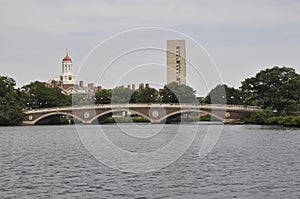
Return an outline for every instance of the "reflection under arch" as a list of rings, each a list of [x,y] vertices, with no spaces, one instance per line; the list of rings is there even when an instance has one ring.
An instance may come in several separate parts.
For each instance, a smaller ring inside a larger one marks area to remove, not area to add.
[[[53,116],[68,116],[72,117],[77,120],[81,122],[81,123],[85,123],[84,122],[81,118],[76,116],[76,115],[70,113],[58,111],[58,112],[49,113],[41,116],[39,117],[35,120],[34,120],[33,124],[35,125],[41,123],[42,121],[47,119],[48,117],[49,119],[48,121],[54,118]]]
[[[133,110],[129,109],[123,109],[117,108],[119,109],[112,109],[96,115],[91,119],[90,118],[90,123],[94,124],[99,123],[101,124],[102,123],[108,118],[112,116],[113,116],[114,113],[123,112],[131,112],[131,113],[139,115],[149,120],[150,122],[151,120],[152,119],[148,116],[138,111]]]
[[[201,110],[181,110],[174,112],[167,115],[162,118],[161,117],[160,123],[170,122],[171,120],[176,118],[182,115],[182,114],[189,113],[204,113],[208,115],[212,116],[216,118],[222,122],[224,121],[224,118],[221,117],[217,115],[210,112],[205,111]]]

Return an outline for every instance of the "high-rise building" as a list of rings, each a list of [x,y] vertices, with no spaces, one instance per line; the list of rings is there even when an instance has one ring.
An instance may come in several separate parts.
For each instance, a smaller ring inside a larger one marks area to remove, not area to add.
[[[168,84],[174,82],[176,82],[180,84],[186,84],[186,55],[185,44],[185,40],[167,40],[167,82]]]

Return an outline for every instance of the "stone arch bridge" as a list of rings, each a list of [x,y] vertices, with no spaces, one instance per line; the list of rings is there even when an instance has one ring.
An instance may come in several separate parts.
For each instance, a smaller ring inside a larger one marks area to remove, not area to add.
[[[179,116],[185,113],[205,113],[213,116],[219,119],[225,123],[233,123],[238,122],[243,115],[248,114],[252,114],[260,110],[258,107],[246,106],[231,105],[211,104],[203,104],[199,105],[189,104],[109,104],[101,105],[77,106],[63,107],[51,108],[28,110],[24,111],[25,115],[23,122],[23,124],[28,125],[33,125],[46,118],[50,118],[55,116],[62,115],[71,116],[82,122],[84,124],[91,124],[100,122],[111,116],[115,113],[122,112],[130,112],[135,114],[140,115],[146,118],[152,123],[162,123],[168,120]]]

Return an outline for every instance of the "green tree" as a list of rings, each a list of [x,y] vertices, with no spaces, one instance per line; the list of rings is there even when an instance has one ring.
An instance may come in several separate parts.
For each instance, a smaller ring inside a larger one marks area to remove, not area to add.
[[[222,85],[217,85],[214,89],[213,88],[205,98],[205,102],[211,104],[211,103],[216,104],[234,104],[238,105],[243,104],[241,91],[232,87],[229,87],[225,84],[220,84]]]
[[[243,96],[245,104],[250,105],[255,105],[270,108],[279,112],[279,113],[283,111],[288,112],[295,111],[299,111],[300,97],[300,76],[296,73],[294,69],[289,67],[281,67],[275,66],[275,67],[262,70],[253,77],[245,79],[242,83],[241,89]]]
[[[173,82],[169,84],[164,86],[163,90],[160,96],[161,96],[161,101],[164,103],[196,103],[197,101],[195,94],[195,91],[189,86],[183,84],[179,84],[175,82]]]
[[[95,94],[94,92],[91,92],[87,93],[78,93],[74,94],[70,97],[72,97],[72,105],[76,106],[77,105],[90,105],[95,104]]]
[[[153,88],[150,88],[146,87],[145,89],[141,89],[134,91],[131,97],[130,102],[131,103],[154,103],[158,101],[159,94],[157,90]]]
[[[23,96],[19,89],[15,89],[15,82],[16,81],[11,78],[4,76],[0,76],[0,125],[16,125],[21,124],[22,121],[24,116],[22,110],[24,107],[24,101]]]
[[[197,97],[197,100],[199,104],[203,104],[206,103],[206,98],[204,97]]]
[[[26,101],[26,107],[35,109],[36,108],[58,107],[63,106],[70,106],[72,103],[71,96],[67,95],[64,95],[59,88],[46,88],[44,84],[44,83],[36,81],[22,87],[22,90],[25,95]]]
[[[129,103],[132,95],[133,93],[133,91],[127,88],[119,87],[120,88],[116,88],[112,90],[111,104],[112,103]]]
[[[134,90],[131,96],[129,103],[138,103],[139,101],[139,90]]]
[[[95,93],[95,103],[98,104],[110,104],[111,102],[112,90],[110,89],[104,89],[99,92]]]

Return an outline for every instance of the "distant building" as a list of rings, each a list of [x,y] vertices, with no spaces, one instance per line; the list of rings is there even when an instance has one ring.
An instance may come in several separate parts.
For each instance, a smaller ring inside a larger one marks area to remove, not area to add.
[[[102,86],[98,86],[93,83],[88,83],[88,85],[84,87],[84,83],[83,81],[79,81],[79,85],[76,81],[75,77],[73,73],[73,67],[72,60],[69,56],[67,51],[66,54],[62,61],[62,74],[58,77],[53,77],[52,80],[48,80],[50,81],[44,83],[47,88],[60,88],[62,93],[66,95],[74,95],[80,98],[88,98],[94,95],[94,93],[102,91]],[[136,89],[135,84],[131,84],[126,86],[122,85],[115,88],[126,88],[135,91]],[[139,83],[139,90],[142,90],[146,88],[150,88],[148,83],[144,84],[145,83],[141,83],[140,85]]]
[[[63,59],[62,64],[62,73],[61,78],[62,84],[67,85],[69,84],[74,85],[76,83],[74,74],[73,73],[73,67],[71,58],[68,56],[68,52],[67,50],[66,55]]]
[[[102,88],[101,86],[96,86],[95,88],[93,83],[89,83],[87,87],[84,87],[84,85],[83,81],[80,81],[77,85],[75,77],[73,73],[73,67],[72,60],[69,56],[67,51],[66,56],[63,58],[62,63],[62,73],[59,77],[55,77],[48,81],[45,85],[50,88],[56,88],[56,87],[60,88],[62,93],[68,95],[72,94],[73,95],[84,95],[95,92],[99,92],[103,89]]]
[[[180,84],[186,84],[186,57],[185,40],[167,40],[167,82],[168,84],[174,82],[176,82]]]

